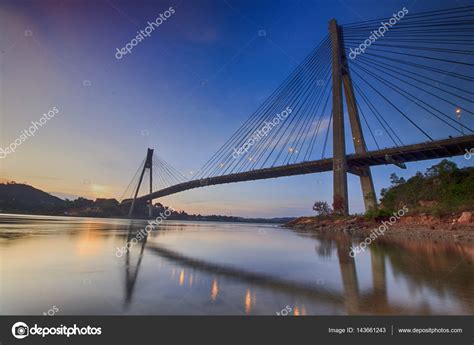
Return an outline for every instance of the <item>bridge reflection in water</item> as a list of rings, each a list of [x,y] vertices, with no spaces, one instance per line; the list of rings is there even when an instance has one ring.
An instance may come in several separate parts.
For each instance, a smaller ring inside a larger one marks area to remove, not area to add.
[[[286,274],[276,275],[239,268],[233,265],[219,264],[185,255],[160,244],[156,241],[142,241],[140,249],[126,255],[126,272],[125,305],[129,306],[133,299],[134,289],[143,256],[148,253],[163,259],[179,268],[179,274],[176,274],[176,268],[171,269],[170,276],[180,287],[187,286],[188,291],[183,300],[190,301],[185,298],[193,295],[193,284],[203,278],[212,276],[209,286],[208,298],[210,303],[225,303],[230,314],[254,314],[255,305],[259,299],[259,291],[266,290],[279,293],[286,297],[284,301],[295,301],[286,303],[291,315],[322,314],[316,310],[312,310],[315,305],[322,304],[330,306],[338,314],[437,314],[429,305],[401,304],[389,298],[387,278],[387,263],[391,268],[393,275],[408,280],[413,291],[420,291],[426,288],[432,289],[441,295],[452,293],[460,298],[468,313],[474,313],[474,294],[465,286],[473,286],[474,282],[472,267],[474,256],[474,248],[451,243],[392,241],[383,238],[369,248],[371,278],[364,274],[364,279],[370,278],[370,283],[361,281],[357,271],[357,260],[349,255],[353,241],[347,234],[324,236],[317,234],[298,234],[316,241],[316,252],[319,258],[323,260],[335,254],[338,260],[339,272],[342,283],[342,290],[327,285],[323,279],[317,279],[316,284],[283,278]],[[229,305],[221,295],[224,290],[235,290],[233,284],[243,284],[248,287],[242,290],[241,306]],[[445,278],[455,269],[471,270],[471,274]],[[128,235],[128,241],[133,237],[134,232],[131,228]],[[131,264],[131,257],[136,256],[136,265]],[[444,255],[431,255],[440,251]],[[427,254],[420,258],[419,253]],[[286,305],[282,305],[283,312]]]
[[[166,221],[145,239],[135,244],[127,254],[116,258],[116,247],[120,248],[144,227],[145,221],[40,216],[0,215],[0,260],[7,262],[2,267],[2,312],[16,315],[37,315],[54,304],[66,315],[110,315],[114,314],[165,315],[275,314],[310,315],[372,314],[457,314],[470,315],[474,313],[474,245],[451,242],[403,240],[388,240],[387,236],[379,238],[364,252],[351,259],[349,252],[354,240],[342,234],[327,236],[294,231],[266,224]]]

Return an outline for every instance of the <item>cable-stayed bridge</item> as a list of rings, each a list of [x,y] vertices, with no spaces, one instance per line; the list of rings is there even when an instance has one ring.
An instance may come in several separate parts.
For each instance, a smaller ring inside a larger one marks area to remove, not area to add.
[[[329,171],[333,171],[333,205],[336,213],[348,214],[347,173],[359,175],[366,209],[377,207],[370,166],[393,164],[402,168],[408,162],[462,155],[474,148],[474,109],[473,105],[474,83],[474,6],[461,7],[413,14],[400,11],[397,16],[341,25],[333,19],[329,23],[329,33],[207,162],[190,181],[164,160],[156,157],[150,149],[125,193],[125,202],[131,202],[130,216],[137,201],[148,202],[150,207],[153,199],[195,188],[221,184]]]

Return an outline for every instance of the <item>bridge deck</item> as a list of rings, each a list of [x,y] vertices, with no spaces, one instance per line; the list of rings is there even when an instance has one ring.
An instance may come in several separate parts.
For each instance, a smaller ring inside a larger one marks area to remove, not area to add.
[[[390,156],[392,162],[408,162],[448,157],[462,155],[466,153],[465,149],[469,150],[474,147],[474,135],[464,135],[466,136],[411,145],[368,152],[364,154],[352,154],[347,156],[347,161],[348,169],[354,171],[357,167],[368,166],[373,166],[393,164],[386,159],[386,155]],[[265,179],[330,171],[332,170],[332,158],[319,160],[311,161],[283,166],[254,170],[245,172],[188,181],[139,197],[138,200],[146,200],[153,199],[204,186],[215,185],[238,182]]]

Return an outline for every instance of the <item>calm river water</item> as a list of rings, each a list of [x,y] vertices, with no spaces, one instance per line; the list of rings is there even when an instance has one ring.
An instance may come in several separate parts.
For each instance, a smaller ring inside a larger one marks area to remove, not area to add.
[[[79,314],[196,315],[245,314],[288,315],[401,314],[474,314],[474,246],[451,243],[404,241],[390,242],[383,238],[352,260],[348,249],[357,241],[343,235],[327,237],[299,232],[267,224],[167,221],[123,255],[116,250],[133,239],[145,225],[146,221],[134,220],[7,215],[0,215],[0,313],[41,315],[45,313],[67,315]]]

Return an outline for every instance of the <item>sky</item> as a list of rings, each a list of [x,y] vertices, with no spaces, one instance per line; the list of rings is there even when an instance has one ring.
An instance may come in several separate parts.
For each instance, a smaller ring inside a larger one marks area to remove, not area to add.
[[[342,0],[320,1],[263,1],[209,0],[149,1],[93,0],[0,0],[0,147],[6,147],[34,122],[56,106],[59,112],[19,146],[15,152],[0,160],[0,181],[12,180],[24,182],[63,198],[96,197],[120,198],[145,155],[148,146],[186,176],[191,177],[233,133],[298,64],[327,34],[328,21],[335,17],[340,24],[387,17],[404,6],[414,12],[468,5],[471,1],[360,1]],[[316,199],[332,202],[332,173],[322,173],[201,188],[166,197],[159,201],[174,208],[191,213],[260,217],[274,217],[309,215]],[[388,186],[391,172],[408,178],[440,160],[408,163],[406,171],[390,166],[372,167],[376,191]],[[121,59],[115,57],[116,52],[169,7],[175,10],[172,15]],[[363,212],[363,203],[358,177],[349,174],[349,204],[351,212]],[[473,164],[459,156],[453,159],[460,167]]]

